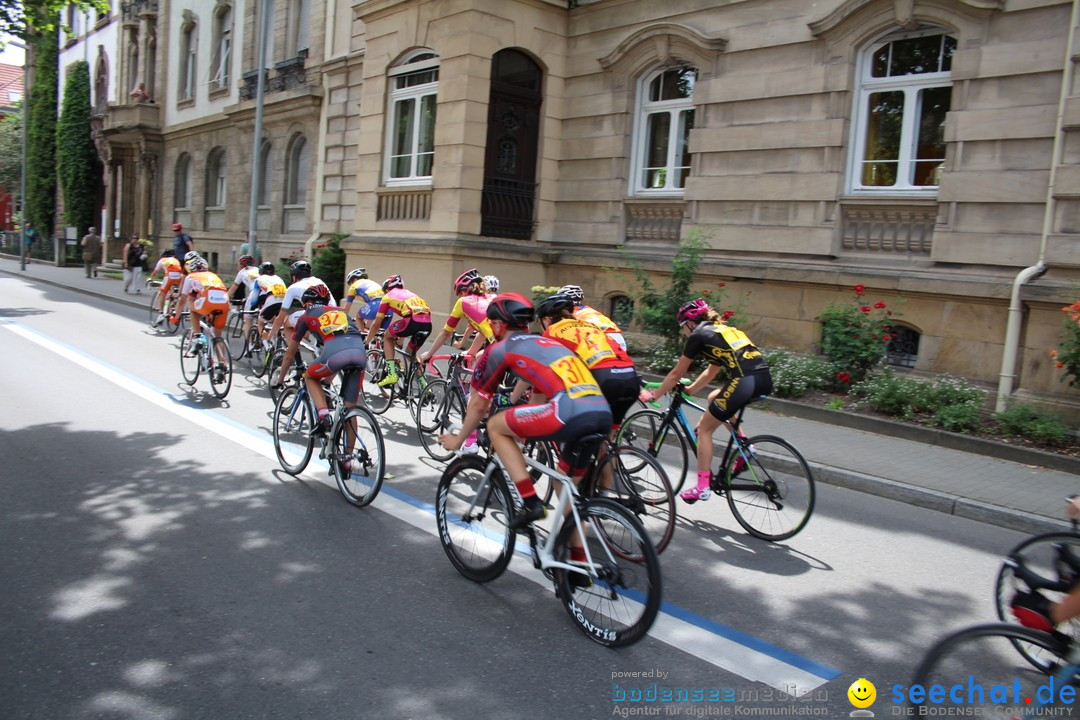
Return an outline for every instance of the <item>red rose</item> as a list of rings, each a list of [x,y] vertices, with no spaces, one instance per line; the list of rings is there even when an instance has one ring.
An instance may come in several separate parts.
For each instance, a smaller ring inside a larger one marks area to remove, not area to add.
[[[865,286],[861,284],[857,284],[853,289],[857,296],[862,296],[865,290]]]
[[[866,305],[860,307],[861,311],[865,313],[869,313],[871,310],[870,306],[864,306]]]
[[[837,373],[836,372],[836,377],[840,382],[845,383],[851,383],[851,378],[850,373],[846,371],[842,371]]]
[[[874,308],[879,309],[883,309],[887,306],[884,302],[878,301],[880,302],[875,303]]]

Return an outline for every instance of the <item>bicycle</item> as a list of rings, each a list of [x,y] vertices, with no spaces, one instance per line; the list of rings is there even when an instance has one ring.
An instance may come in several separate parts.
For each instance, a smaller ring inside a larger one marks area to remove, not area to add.
[[[233,372],[231,357],[224,338],[211,336],[206,330],[201,330],[199,337],[195,338],[194,328],[189,328],[184,333],[180,346],[180,361],[182,374],[186,382],[193,388],[202,370],[208,372],[213,394],[220,399],[225,398],[231,387]],[[190,313],[186,312],[181,313],[181,319]],[[212,322],[213,312],[207,321]],[[194,347],[195,353],[189,352]]]
[[[153,289],[149,299],[149,321],[151,326],[169,335],[175,334],[180,328],[185,318],[181,316],[180,321],[174,324],[170,321],[170,317],[174,315],[176,305],[179,299],[180,284],[174,284],[169,293],[162,301],[161,309],[155,309],[154,304],[162,281],[146,280],[146,286],[148,290]],[[157,325],[157,319],[160,313],[165,318],[161,326]]]
[[[317,424],[317,410],[303,380],[304,365],[296,364],[293,377],[297,382],[282,389],[274,409],[272,432],[276,456],[283,470],[295,477],[305,470],[313,454],[316,440],[320,443],[319,458],[327,460],[339,490],[345,499],[354,506],[361,507],[372,502],[381,488],[385,473],[385,446],[381,430],[373,414],[363,406],[348,407],[330,387],[325,388],[328,406],[332,413],[332,424],[329,432],[321,433],[314,431]],[[357,366],[342,370],[342,384],[346,383],[348,374],[362,371]]]
[[[386,387],[380,387],[378,383],[386,377],[387,365],[382,347],[383,337],[381,332],[367,354],[368,362],[363,391],[365,401],[372,412],[378,415],[385,413],[396,398],[403,398],[415,422],[416,419],[416,401],[426,382],[425,367],[417,361],[413,351],[406,349],[397,349],[394,360],[399,364],[398,381]],[[420,348],[426,339],[427,333],[418,333],[410,343],[410,347]]]
[[[730,433],[724,452],[714,454],[720,459],[711,475],[710,490],[727,498],[729,507],[738,524],[755,537],[772,541],[789,539],[804,528],[812,514],[816,494],[812,471],[800,452],[784,439],[769,434],[747,438],[738,433],[746,405],[725,426]],[[677,493],[684,483],[690,463],[689,449],[697,452],[696,434],[683,409],[684,404],[706,413],[706,408],[693,402],[680,387],[672,394],[668,409],[664,411],[649,409],[634,412],[626,417],[616,437],[616,443],[639,447],[666,465],[675,466],[673,488]],[[645,387],[657,388],[659,383],[644,383]]]
[[[429,456],[438,461],[443,462],[449,460],[454,453],[444,449],[438,442],[438,435],[461,427],[466,412],[468,388],[462,380],[463,368],[466,357],[464,353],[453,355],[449,360],[445,377],[430,380],[419,394],[416,403],[416,425],[421,444]]]
[[[461,455],[444,470],[436,494],[436,517],[440,541],[452,565],[465,577],[480,584],[501,576],[512,558],[517,532],[527,535],[534,567],[554,583],[555,593],[578,628],[590,639],[605,646],[618,647],[634,643],[646,634],[658,614],[662,591],[659,559],[649,537],[633,514],[617,502],[603,498],[582,498],[568,475],[526,456],[528,465],[562,483],[554,509],[552,526],[547,531],[530,525],[516,532],[510,528],[523,500],[496,455]],[[603,435],[590,435],[579,439],[567,454],[585,453],[591,458]],[[572,559],[571,541],[575,536],[583,541],[584,561]]]
[[[226,329],[225,335],[233,361],[236,362],[256,351],[261,345],[261,341],[255,321],[260,310],[243,310],[243,301],[233,301],[234,309],[230,316]],[[247,333],[244,332],[244,323],[246,318],[252,318]]]

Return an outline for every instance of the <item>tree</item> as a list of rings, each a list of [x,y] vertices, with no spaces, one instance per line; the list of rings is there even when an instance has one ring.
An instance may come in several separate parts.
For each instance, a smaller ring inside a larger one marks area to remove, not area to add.
[[[27,39],[35,31],[42,33],[54,33],[58,26],[58,20],[62,12],[71,5],[84,12],[94,11],[104,13],[109,11],[109,0],[72,0],[28,0],[24,3],[17,0],[0,0],[0,36],[20,36]]]
[[[0,119],[0,189],[13,198],[19,195],[22,170],[22,111],[19,110]]]
[[[54,31],[34,35],[30,42],[34,60],[35,72],[29,91],[29,121],[27,147],[27,194],[25,211],[27,220],[37,228],[42,237],[49,237],[53,231],[56,202],[56,138],[58,33]]]
[[[80,234],[94,222],[95,205],[94,166],[96,154],[91,135],[90,119],[91,113],[89,63],[81,60],[72,64],[67,78],[61,115],[57,129],[57,165],[64,202],[64,217],[67,225],[77,227]]]

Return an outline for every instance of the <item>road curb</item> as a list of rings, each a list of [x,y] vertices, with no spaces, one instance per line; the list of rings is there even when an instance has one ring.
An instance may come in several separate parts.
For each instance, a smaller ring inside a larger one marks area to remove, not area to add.
[[[95,291],[48,279],[26,274],[21,271],[11,271],[0,267],[0,273],[25,279],[31,281],[76,292],[103,300],[141,309],[147,309],[146,301],[139,302],[129,298],[116,297],[107,293]],[[148,295],[138,295],[135,297],[148,298]],[[109,279],[102,279],[103,282],[114,282]]]

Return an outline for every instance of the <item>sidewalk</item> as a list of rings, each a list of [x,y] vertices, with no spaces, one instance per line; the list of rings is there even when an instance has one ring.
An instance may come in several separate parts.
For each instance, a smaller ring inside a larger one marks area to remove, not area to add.
[[[936,445],[935,431],[925,431],[924,441],[914,439],[910,427],[865,421],[879,432],[846,427],[828,419],[810,419],[796,416],[803,414],[796,402],[772,401],[770,411],[752,408],[745,419],[752,434],[772,434],[782,436],[799,448],[811,463],[817,481],[865,492],[1028,533],[1066,528],[1063,518],[1064,498],[1080,491],[1080,474],[1066,469],[1049,469],[1040,462],[1037,454],[1026,455],[1008,445],[995,452],[996,443],[982,443],[971,452]],[[38,263],[28,264],[26,272],[20,271],[18,259],[0,255],[0,276],[19,276],[143,309],[149,305],[149,295],[124,295],[121,282],[107,278],[86,279],[82,267],[59,267]]]

